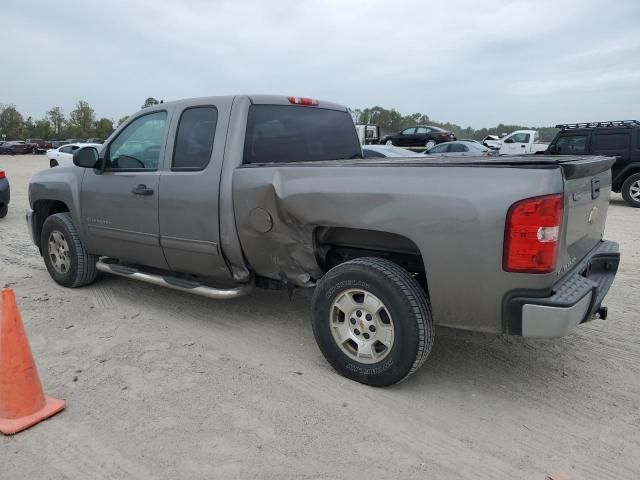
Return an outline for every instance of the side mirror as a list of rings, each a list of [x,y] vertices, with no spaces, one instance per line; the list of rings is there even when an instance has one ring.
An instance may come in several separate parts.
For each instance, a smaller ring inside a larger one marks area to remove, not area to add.
[[[556,145],[550,145],[547,149],[546,153],[551,154],[555,154],[559,151],[558,150]]]
[[[99,155],[98,150],[94,147],[90,146],[86,146],[78,149],[73,153],[73,161],[74,165],[84,168],[96,168],[99,160]]]

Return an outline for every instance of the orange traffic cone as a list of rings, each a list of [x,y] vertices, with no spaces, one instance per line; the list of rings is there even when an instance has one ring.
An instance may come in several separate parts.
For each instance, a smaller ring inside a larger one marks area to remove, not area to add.
[[[64,409],[65,402],[45,395],[41,386],[37,370],[17,307],[14,293],[12,289],[4,288],[2,292],[0,328],[0,432],[10,435],[26,429]]]

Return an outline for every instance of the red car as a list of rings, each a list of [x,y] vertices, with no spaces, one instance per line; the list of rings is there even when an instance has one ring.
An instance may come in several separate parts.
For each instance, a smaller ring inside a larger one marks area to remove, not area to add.
[[[49,141],[47,141],[40,139],[28,139],[27,138],[26,143],[30,145],[35,146],[37,153],[44,153],[48,150],[53,148],[53,144]]]

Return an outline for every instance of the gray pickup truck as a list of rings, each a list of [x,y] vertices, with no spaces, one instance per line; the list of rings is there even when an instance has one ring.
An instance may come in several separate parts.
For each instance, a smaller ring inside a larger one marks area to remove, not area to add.
[[[256,287],[278,289],[313,288],[312,328],[321,351],[336,371],[356,381],[377,386],[391,385],[409,376],[428,358],[434,339],[435,325],[490,332],[539,337],[561,336],[579,324],[607,314],[602,304],[620,263],[617,243],[603,240],[614,158],[551,156],[449,158],[363,159],[355,127],[346,107],[306,98],[258,95],[198,98],[160,104],[135,113],[100,148],[86,147],[74,153],[74,166],[47,170],[34,175],[30,185],[29,229],[53,280],[69,288],[93,283],[99,271],[217,299],[232,299],[249,293]]]

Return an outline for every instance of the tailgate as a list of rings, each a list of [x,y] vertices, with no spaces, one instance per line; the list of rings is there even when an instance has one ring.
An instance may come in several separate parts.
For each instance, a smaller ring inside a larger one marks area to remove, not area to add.
[[[565,179],[565,187],[564,242],[561,246],[558,267],[562,272],[568,269],[581,259],[603,238],[611,188],[611,173],[610,169],[616,159],[608,157],[583,157],[578,159],[560,163],[562,167]]]

